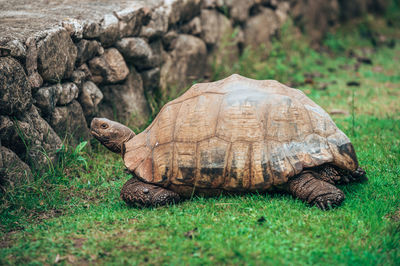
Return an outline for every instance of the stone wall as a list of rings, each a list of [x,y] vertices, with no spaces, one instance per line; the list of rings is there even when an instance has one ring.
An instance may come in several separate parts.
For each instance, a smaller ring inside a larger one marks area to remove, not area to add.
[[[257,47],[267,45],[290,15],[300,29],[308,33],[313,40],[318,41],[330,27],[338,23],[340,19],[347,19],[370,10],[384,10],[387,3],[383,0],[360,0],[354,1],[324,0],[184,0],[124,1],[124,9],[111,12],[103,6],[104,14],[97,12],[93,19],[81,9],[85,3],[92,4],[90,0],[83,0],[80,6],[74,6],[75,1],[67,2],[69,13],[76,7],[79,17],[69,16],[60,9],[49,9],[49,17],[68,16],[55,24],[47,20],[43,25],[47,30],[29,30],[30,25],[34,28],[40,28],[41,21],[26,19],[25,30],[10,31],[11,27],[2,29],[14,21],[12,12],[6,13],[11,20],[0,21],[0,56],[0,182],[18,183],[31,176],[31,169],[37,170],[44,169],[57,158],[57,152],[66,137],[76,143],[90,138],[88,126],[93,116],[101,116],[120,121],[139,128],[148,121],[151,111],[147,95],[175,95],[195,81],[204,79],[209,73],[209,62],[236,61],[244,46]],[[226,41],[225,36],[233,36],[225,53],[219,52]],[[38,1],[37,8],[47,13],[46,6],[40,6],[43,2]]]

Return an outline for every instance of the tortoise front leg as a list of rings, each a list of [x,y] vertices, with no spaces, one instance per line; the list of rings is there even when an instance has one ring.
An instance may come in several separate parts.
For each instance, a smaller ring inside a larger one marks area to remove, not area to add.
[[[339,206],[345,198],[344,193],[333,185],[327,182],[321,180],[317,178],[310,172],[300,173],[295,179],[289,180],[286,188],[292,195],[312,205],[316,205],[323,210],[326,210],[333,207]]]
[[[122,199],[130,206],[145,207],[166,205],[166,204],[179,202],[180,196],[176,193],[170,190],[154,185],[142,182],[137,179],[138,178],[133,177],[125,183],[123,187],[120,194]]]

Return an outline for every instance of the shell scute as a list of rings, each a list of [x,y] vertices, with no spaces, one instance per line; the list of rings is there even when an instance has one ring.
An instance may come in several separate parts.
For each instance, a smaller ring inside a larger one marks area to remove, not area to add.
[[[193,98],[191,98],[181,103],[181,107],[179,111],[175,125],[174,137],[174,141],[185,142],[197,142],[215,135],[215,129],[217,122],[222,95],[216,95],[204,94]],[[193,134],[195,128],[200,129]]]
[[[269,141],[265,144],[268,152],[265,153],[265,157],[266,163],[269,168],[269,172],[270,172],[273,179],[273,184],[278,185],[286,183],[289,177],[294,176],[295,171],[284,149],[282,149],[282,143],[275,141]]]
[[[193,184],[197,174],[197,164],[196,149],[197,143],[181,143],[177,142],[174,147],[175,151],[173,171],[174,171],[173,176],[171,179],[172,183],[179,185],[180,184]]]
[[[252,166],[250,170],[251,187],[256,188],[254,189],[261,188],[268,186],[270,182],[268,173],[266,171],[266,163],[264,159],[265,147],[265,146],[264,142],[255,142],[251,144],[250,150],[251,154],[250,153]]]
[[[326,137],[332,134],[334,134],[337,128],[336,126],[330,117],[329,114],[324,111],[321,107],[317,106],[314,103],[314,106],[307,104],[304,105],[304,106],[307,113],[309,117],[314,133],[318,134],[318,135]]]
[[[144,133],[142,133],[125,143],[123,148],[124,152],[123,156],[125,164],[129,171],[134,172],[139,165],[147,158],[151,155],[151,149],[146,145],[146,141],[147,135]]]
[[[243,141],[261,141],[264,136],[264,132],[262,124],[262,118],[263,114],[258,113],[260,103],[260,99],[263,95],[257,92],[248,92],[241,90],[235,90],[234,92],[226,94],[222,103],[216,131],[216,135],[221,138],[230,142]]]
[[[251,146],[249,142],[237,141],[231,144],[230,154],[229,155],[227,171],[225,179],[224,188],[228,190],[243,189],[249,189],[251,182],[250,178],[251,176],[251,160],[250,162],[251,154]]]
[[[144,179],[148,182],[151,182],[157,184],[168,184],[170,179],[172,175],[172,168],[173,152],[174,152],[173,148],[174,144],[172,143],[166,143],[168,144],[158,145],[154,147],[152,155],[153,163],[153,179]]]
[[[180,108],[180,104],[176,104],[172,105],[166,105],[157,117],[156,121],[148,132],[151,145],[153,146],[157,144],[163,144],[172,142],[174,139],[175,122]]]
[[[205,140],[198,143],[197,152],[197,156],[199,173],[195,181],[195,187],[207,187],[216,188],[220,187],[223,183],[225,178],[224,175],[224,171],[226,167],[227,155],[229,143],[216,137]]]
[[[353,171],[357,170],[358,163],[354,148],[345,134],[339,130],[334,134],[330,135],[327,139],[331,152],[334,158],[334,161],[339,167]]]

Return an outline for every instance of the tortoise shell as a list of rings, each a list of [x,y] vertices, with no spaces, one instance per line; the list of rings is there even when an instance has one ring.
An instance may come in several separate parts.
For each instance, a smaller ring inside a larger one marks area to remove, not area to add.
[[[327,113],[299,90],[288,87],[276,81],[270,80],[260,81],[246,78],[239,75],[233,75],[220,81],[193,85],[186,93],[165,105],[149,127],[144,131],[125,143],[123,156],[126,167],[137,175],[142,181],[170,188],[181,186],[232,191],[260,191],[284,184],[289,179],[306,169],[328,163],[352,171],[357,170],[358,164],[353,147],[348,138],[335,124]]]

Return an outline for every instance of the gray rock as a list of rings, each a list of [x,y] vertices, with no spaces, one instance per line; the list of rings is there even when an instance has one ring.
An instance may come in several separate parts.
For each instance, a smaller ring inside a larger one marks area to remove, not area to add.
[[[91,40],[81,40],[77,45],[77,57],[76,64],[80,66],[81,65],[87,61],[98,55],[104,51],[101,46],[100,43],[94,40],[90,41]]]
[[[224,6],[224,0],[203,0],[202,7],[204,9],[216,9],[221,7]]]
[[[245,22],[249,17],[250,9],[254,4],[261,4],[261,2],[265,2],[265,0],[203,0],[203,8],[212,9],[217,9],[229,14],[230,18],[232,18],[235,23],[239,23],[241,24]]]
[[[286,21],[289,15],[290,5],[288,2],[279,2],[277,5],[276,10],[275,12],[278,18],[281,25],[283,25]]]
[[[127,60],[141,60],[145,58],[148,58],[152,56],[152,52],[151,48],[148,44],[145,39],[141,38],[133,37],[129,38],[125,38],[116,43],[116,46],[118,50],[122,53]]]
[[[143,21],[146,17],[151,17],[151,11],[149,8],[145,7],[140,3],[130,3],[130,7],[124,9],[115,13],[115,15],[119,20],[119,27],[120,37],[136,36],[140,33],[142,25],[144,24]]]
[[[41,110],[43,115],[47,116],[51,114],[56,106],[62,106],[68,104],[78,97],[79,90],[77,86],[71,82],[61,84],[57,84],[47,87],[42,87],[36,92],[34,97],[36,106],[38,106]]]
[[[79,96],[79,101],[82,107],[85,116],[87,121],[89,122],[97,113],[98,109],[98,105],[101,101],[103,99],[103,95],[99,88],[98,89],[97,85],[90,81],[86,81],[82,86],[82,88],[81,92]]]
[[[61,147],[61,141],[59,137],[42,117],[40,117],[36,107],[32,106],[30,112],[22,120],[21,124],[29,125],[25,130],[21,129],[25,127],[20,125],[21,130],[25,136],[29,136],[27,141],[32,145],[28,151],[28,155],[33,164],[39,169],[43,169],[43,167],[48,167],[49,159],[54,163],[57,157],[56,151]],[[30,133],[29,128],[33,128],[31,136]]]
[[[181,29],[182,33],[189,34],[193,35],[198,36],[202,33],[202,26],[201,19],[198,17],[196,17],[194,18],[186,24],[181,27]]]
[[[168,18],[163,8],[157,8],[152,12],[151,17],[149,23],[141,28],[140,36],[148,39],[151,40],[161,37],[167,32],[168,28]]]
[[[225,4],[230,10],[229,14],[232,19],[236,22],[243,23],[249,18],[249,12],[252,5],[254,5],[255,0],[225,0]]]
[[[239,45],[240,41],[238,37],[240,31],[239,26],[235,31],[233,28],[230,20],[220,13],[214,10],[204,9],[201,13],[202,32],[201,36],[209,48],[208,58],[209,68],[210,70],[212,66],[217,66],[222,64],[226,65],[230,65],[236,62],[239,58],[240,51],[239,50]]]
[[[280,27],[280,21],[278,17],[272,9],[266,8],[262,8],[260,13],[255,16],[250,18],[247,22],[244,29],[245,43],[246,46],[250,46],[254,49],[258,49],[261,45],[269,49],[271,37],[275,34]]]
[[[76,58],[77,54],[77,49],[71,39],[71,38],[66,30],[62,28],[59,28],[48,32],[47,36],[42,40],[38,44],[38,66],[39,72],[42,77],[45,81],[53,82],[57,82],[65,78],[69,78],[73,71]]]
[[[71,77],[72,82],[76,84],[79,87],[77,88],[82,88],[82,86],[85,81],[88,77],[88,76],[84,71],[80,70],[74,70]]]
[[[139,127],[144,125],[148,120],[150,114],[150,110],[146,99],[144,93],[142,80],[140,75],[132,67],[131,71],[124,84],[105,86],[101,88],[104,95],[103,101],[99,104],[99,111],[102,116],[111,119],[117,118],[118,120],[133,126]]]
[[[254,2],[257,4],[259,4],[270,7],[276,8],[278,5],[280,1],[282,4],[282,1],[276,0],[255,0]]]
[[[175,48],[169,53],[164,53],[164,59],[165,61],[161,69],[160,78],[160,86],[162,90],[163,97],[169,96],[171,97],[175,97],[185,90],[193,81],[198,81],[203,79],[206,67],[207,55],[207,51],[205,43],[199,38],[190,35],[180,34],[175,41]]]
[[[130,63],[134,64],[138,69],[147,69],[152,68],[160,64],[160,58],[159,54],[153,52],[152,47],[142,38],[131,37],[133,38],[125,38],[118,42],[117,42],[116,46],[118,49]]]
[[[31,90],[30,85],[26,76],[23,68],[18,61],[10,57],[0,57],[0,114],[11,115],[18,115],[30,108],[32,103]]]
[[[35,38],[28,38],[26,42],[25,43],[27,47],[27,51],[26,56],[25,65],[27,72],[28,75],[31,75],[33,73],[37,72],[37,68],[38,66],[37,64],[38,52]]]
[[[32,180],[32,175],[31,170],[28,165],[21,160],[13,151],[5,147],[0,146],[0,186],[5,186],[3,187],[11,186],[11,187],[26,183]]]
[[[114,48],[106,49],[104,53],[101,57],[96,57],[89,61],[89,65],[92,76],[92,80],[96,83],[115,83],[121,81],[125,79],[129,73],[129,70],[122,56],[118,50]]]
[[[83,37],[84,26],[83,26],[81,22],[76,19],[71,18],[65,19],[67,20],[62,21],[61,25],[65,28],[72,38],[77,39],[82,39]]]
[[[163,64],[162,55],[163,51],[164,53],[163,45],[162,41],[159,39],[149,43],[153,53],[153,55],[150,59],[151,63],[151,65],[156,67],[161,66],[162,62]],[[140,66],[139,69],[141,69]]]
[[[57,105],[61,105],[60,106],[69,104],[70,103],[75,99],[78,97],[79,90],[75,83],[71,83],[73,82],[69,82],[67,83],[63,83],[62,85],[62,89],[59,98],[57,102]]]
[[[100,33],[99,37],[100,41],[104,47],[108,47],[115,43],[120,37],[119,25],[119,21],[118,18],[111,14],[106,14],[100,23]]]
[[[36,89],[41,87],[43,84],[43,80],[39,73],[37,72],[33,72],[32,74],[28,76],[28,81],[32,89]]]
[[[340,5],[340,11],[342,19],[349,19],[366,14],[368,11],[377,13],[381,13],[385,11],[387,9],[391,2],[390,0],[352,0],[354,1],[337,0]]]
[[[50,163],[54,163],[57,157],[56,151],[61,147],[61,140],[48,124],[39,114],[35,106],[32,106],[28,112],[27,112],[18,120],[11,121],[11,119],[6,116],[0,116],[0,136],[2,145],[3,145],[11,149],[27,164],[38,170],[42,170],[48,167]]]
[[[155,91],[159,88],[160,82],[160,69],[158,66],[157,68],[151,69],[140,73],[142,78],[143,83],[143,87],[145,91]]]
[[[80,71],[84,72],[87,78],[88,76],[88,79],[92,75],[90,70],[87,64],[81,64],[83,65],[79,66],[77,70]]]
[[[26,56],[26,49],[24,45],[19,41],[18,40],[14,40],[9,42],[4,46],[10,50],[10,55],[17,58],[24,59]]]
[[[233,31],[232,26],[230,22],[225,16],[218,12],[214,10],[206,10],[201,10],[201,14],[200,18],[202,31],[201,38],[205,41],[207,45],[213,46],[220,42],[227,35],[231,35]]]
[[[39,107],[43,115],[47,116],[51,114],[53,112],[56,105],[59,99],[61,93],[63,89],[61,84],[55,84],[55,85],[47,87],[40,88],[34,95],[35,103],[36,106]]]
[[[173,25],[178,23],[179,22],[186,22],[188,21],[200,13],[200,10],[202,2],[201,0],[169,0],[171,1],[166,1],[166,3],[161,7],[165,10],[163,10],[167,15],[168,17],[169,25]]]
[[[82,140],[86,140],[90,138],[90,134],[83,112],[82,108],[77,101],[73,100],[71,103],[65,106],[55,108],[49,119],[49,123],[57,134],[62,137],[72,141],[74,145]]]
[[[163,37],[162,41],[164,48],[166,51],[170,51],[174,49],[176,40],[178,36],[178,34],[177,32],[172,30],[172,31],[167,32]]]
[[[83,38],[88,39],[92,39],[97,38],[99,37],[101,32],[101,28],[100,24],[92,21],[85,21],[83,24]]]
[[[340,13],[339,4],[337,0],[318,0],[308,1],[300,0],[293,3],[290,9],[291,17],[297,22],[298,26],[304,30],[308,35],[310,39],[314,42],[319,42],[324,36],[324,35],[328,30],[330,26],[335,24],[338,22]],[[360,5],[356,4],[358,8],[363,9],[361,2]],[[345,1],[352,4],[357,1]],[[356,13],[353,13],[352,17],[356,16]],[[342,10],[346,13],[346,8]]]

